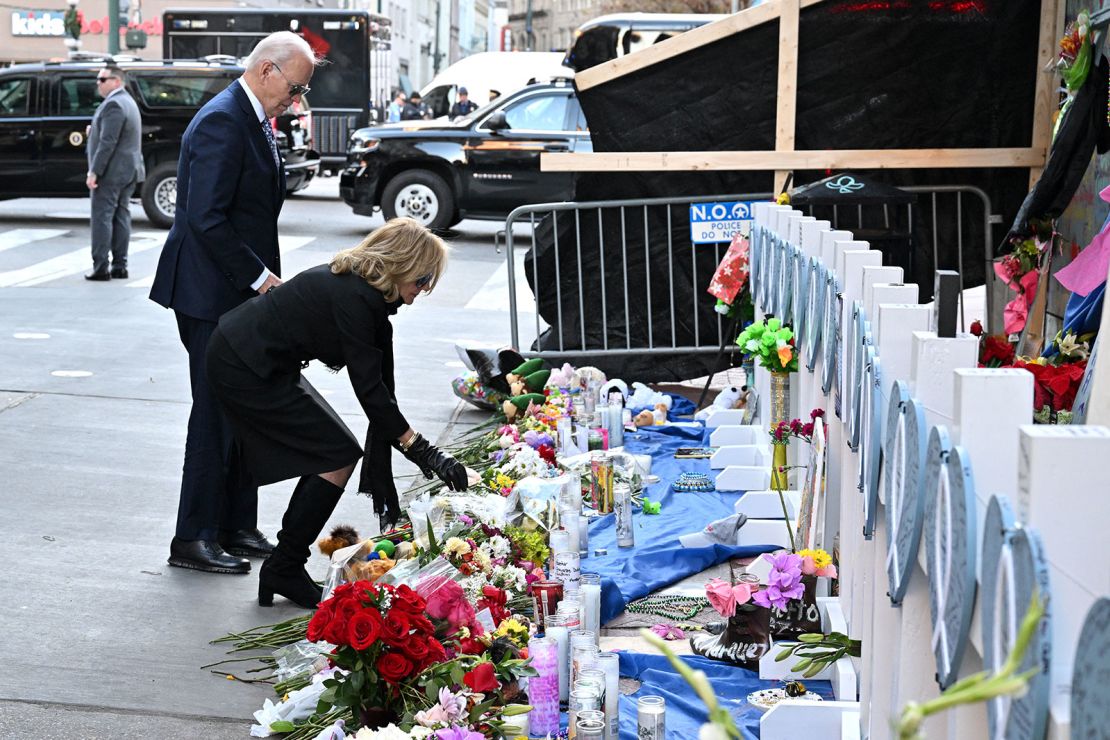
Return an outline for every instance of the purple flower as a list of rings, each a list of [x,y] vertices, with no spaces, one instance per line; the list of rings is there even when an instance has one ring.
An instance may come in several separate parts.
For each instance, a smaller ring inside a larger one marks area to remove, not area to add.
[[[766,554],[762,556],[772,564],[772,568],[768,576],[768,585],[753,596],[753,601],[759,605],[766,608],[773,607],[781,610],[787,608],[789,601],[801,598],[804,592],[804,585],[801,579],[802,575],[801,570],[802,558],[794,553],[782,552],[775,555]]]
[[[553,438],[545,432],[540,432],[529,430],[523,436],[523,441],[527,443],[531,448],[537,449],[544,445],[553,445]]]
[[[485,736],[481,733],[470,730],[466,727],[452,726],[452,727],[441,729],[437,731],[435,737],[439,740],[485,740]]]

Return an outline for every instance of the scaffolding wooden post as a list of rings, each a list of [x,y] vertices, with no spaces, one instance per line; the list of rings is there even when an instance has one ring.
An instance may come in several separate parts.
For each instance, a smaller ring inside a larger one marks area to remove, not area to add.
[[[779,35],[776,122],[776,152],[794,151],[795,137],[799,36],[800,10],[800,0],[779,0]],[[776,170],[774,176],[774,192],[779,193],[784,191],[788,170]]]
[[[1031,147],[1043,149],[1046,154],[1051,143],[1052,113],[1057,108],[1057,74],[1046,71],[1055,57],[1057,40],[1061,36],[1065,3],[1058,0],[1042,0],[1038,43],[1037,72],[1033,112]],[[1043,170],[1043,165],[1030,168],[1029,187],[1031,188],[1039,179]]]

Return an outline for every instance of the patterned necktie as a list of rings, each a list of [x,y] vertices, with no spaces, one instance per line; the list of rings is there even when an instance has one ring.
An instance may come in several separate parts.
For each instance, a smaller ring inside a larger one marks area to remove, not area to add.
[[[269,120],[264,118],[260,122],[276,166],[280,170],[281,164],[271,124]]]

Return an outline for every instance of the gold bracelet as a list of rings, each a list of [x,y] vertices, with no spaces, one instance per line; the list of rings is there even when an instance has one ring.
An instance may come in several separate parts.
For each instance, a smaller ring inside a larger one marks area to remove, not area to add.
[[[409,440],[407,444],[403,443],[399,443],[403,453],[407,453],[415,442],[420,437],[419,433],[414,431]]]

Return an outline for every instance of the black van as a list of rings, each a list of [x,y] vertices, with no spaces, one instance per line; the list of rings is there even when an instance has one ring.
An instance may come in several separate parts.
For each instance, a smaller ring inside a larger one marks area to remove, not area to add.
[[[562,63],[578,72],[660,42],[686,31],[728,17],[721,14],[680,14],[631,12],[601,16],[585,23],[576,30],[574,40]]]
[[[31,197],[87,197],[86,129],[102,100],[96,92],[96,72],[104,66],[105,60],[26,64],[0,69],[0,199]],[[127,90],[139,106],[143,121],[142,144],[147,178],[135,192],[152,224],[165,229],[172,225],[176,202],[176,173],[182,135],[198,109],[242,74],[242,67],[230,60],[152,61],[116,61],[127,74]],[[311,118],[306,102],[300,111],[287,113],[277,120],[276,139],[285,164],[288,193],[305,187],[319,169],[319,155],[311,149]]]

